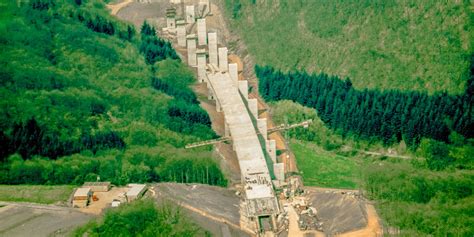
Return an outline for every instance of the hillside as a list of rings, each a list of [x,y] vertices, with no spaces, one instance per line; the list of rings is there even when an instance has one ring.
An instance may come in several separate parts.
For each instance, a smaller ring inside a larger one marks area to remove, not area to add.
[[[304,181],[305,185],[332,188],[356,188],[362,191],[366,199],[375,201],[377,210],[383,220],[384,226],[394,234],[398,232],[400,236],[472,236],[474,229],[472,225],[474,205],[473,199],[474,175],[473,167],[474,161],[474,139],[465,140],[459,135],[450,136],[451,141],[449,145],[427,139],[423,139],[419,148],[413,152],[408,150],[404,144],[397,144],[390,147],[391,152],[386,152],[381,141],[354,139],[349,136],[342,136],[336,132],[327,128],[314,109],[309,108],[288,100],[283,100],[270,103],[272,116],[276,123],[282,123],[286,121],[293,123],[311,118],[313,122],[307,129],[297,128],[289,132],[289,136],[293,138],[289,140],[290,146],[296,156],[299,169]],[[448,167],[442,168],[438,165],[445,164],[448,160]],[[368,148],[373,152],[365,152]]]
[[[259,65],[267,65],[283,70],[297,69],[336,75],[342,78],[349,77],[357,89],[372,88],[387,89],[415,90],[431,93],[445,90],[450,93],[463,94],[468,76],[469,60],[472,49],[472,40],[474,36],[471,23],[473,17],[469,1],[392,1],[310,1],[280,0],[264,1],[224,0],[228,14],[232,19],[231,23],[241,35],[251,54]]]
[[[407,236],[471,236],[474,232],[472,227],[474,158],[473,119],[474,58],[472,52],[472,13],[469,1],[420,1],[416,2],[388,1],[369,1],[223,0],[230,23],[242,40],[238,45],[246,44],[250,56],[254,58],[259,95],[271,106],[270,113],[275,123],[296,123],[311,118],[313,122],[307,129],[297,128],[288,132],[290,149],[295,153],[299,171],[305,184],[328,188],[358,188],[367,200],[373,201],[382,220],[385,234]]]
[[[133,27],[110,16],[102,1],[66,1],[34,0],[19,6],[13,0],[1,4],[0,35],[0,79],[0,184],[81,184],[85,181],[106,180],[121,185],[131,182],[155,182],[159,181],[198,182],[216,185],[226,185],[226,180],[213,159],[210,148],[202,148],[189,152],[183,148],[186,143],[216,137],[210,126],[210,119],[199,103],[190,86],[195,80],[191,71],[181,63],[170,43],[157,37],[153,28],[145,24],[138,33]]]

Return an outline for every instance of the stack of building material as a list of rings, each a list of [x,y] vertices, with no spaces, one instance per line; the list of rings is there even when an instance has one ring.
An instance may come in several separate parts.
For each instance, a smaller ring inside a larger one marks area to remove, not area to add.
[[[78,188],[74,194],[72,203],[73,207],[76,207],[81,208],[85,207],[89,204],[90,198],[92,194],[91,188]]]
[[[129,184],[128,187],[130,188],[127,192],[126,194],[127,202],[131,202],[139,198],[145,193],[146,189],[146,185],[144,184]]]
[[[106,192],[110,190],[111,184],[110,182],[86,182],[85,184],[84,182],[83,188],[90,188],[92,192]]]

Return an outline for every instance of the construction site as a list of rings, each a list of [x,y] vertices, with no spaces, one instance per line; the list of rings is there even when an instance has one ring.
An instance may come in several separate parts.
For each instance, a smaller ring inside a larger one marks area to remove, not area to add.
[[[228,25],[218,2],[207,0],[146,0],[134,2],[127,1],[109,6],[113,14],[122,19],[133,23],[138,27],[146,20],[156,28],[160,37],[168,39],[185,62],[195,71],[197,80],[194,90],[200,97],[201,106],[210,114],[212,126],[220,138],[186,145],[187,150],[201,146],[214,145],[214,153],[221,161],[221,168],[226,172],[231,184],[228,189],[198,185],[170,184],[158,184],[150,189],[157,200],[167,199],[175,201],[187,209],[194,220],[218,236],[382,236],[382,229],[373,206],[367,203],[357,190],[341,190],[305,187],[298,171],[294,156],[280,132],[297,127],[307,127],[312,121],[301,121],[295,124],[274,125],[265,103],[258,95],[256,78],[253,71],[253,60],[240,39],[229,30]]]

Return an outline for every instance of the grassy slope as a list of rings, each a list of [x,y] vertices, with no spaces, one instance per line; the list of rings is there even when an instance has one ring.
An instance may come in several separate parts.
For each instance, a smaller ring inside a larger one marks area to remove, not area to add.
[[[297,140],[293,140],[291,148],[296,157],[299,170],[303,175],[305,185],[312,186],[336,188],[347,188],[354,189],[358,187],[359,175],[359,167],[354,158],[345,157],[327,151],[316,145],[309,142]]]
[[[370,88],[416,90],[432,92],[446,89],[449,93],[462,93],[468,76],[468,56],[472,51],[472,41],[474,35],[470,25],[473,16],[469,8],[469,0],[462,3],[422,0],[424,1],[324,1],[320,0],[310,1],[282,0],[259,1],[255,6],[248,1],[241,0],[243,5],[238,19],[233,22],[248,46],[250,52],[256,59],[256,64],[266,64],[282,69],[303,69],[350,77],[357,88]],[[232,12],[232,3],[238,0],[225,0],[229,16]]]
[[[65,202],[71,194],[75,186],[67,185],[56,185],[52,186],[32,185],[0,185],[0,201],[28,202],[40,203],[47,204],[52,204],[58,202]]]

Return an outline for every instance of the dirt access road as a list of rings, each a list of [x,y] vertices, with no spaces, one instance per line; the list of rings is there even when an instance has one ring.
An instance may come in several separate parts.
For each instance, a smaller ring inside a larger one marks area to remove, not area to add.
[[[114,15],[115,15],[124,7],[129,4],[133,2],[133,0],[125,0],[125,1],[115,4],[108,4],[107,7],[108,8],[111,10],[111,14]]]

